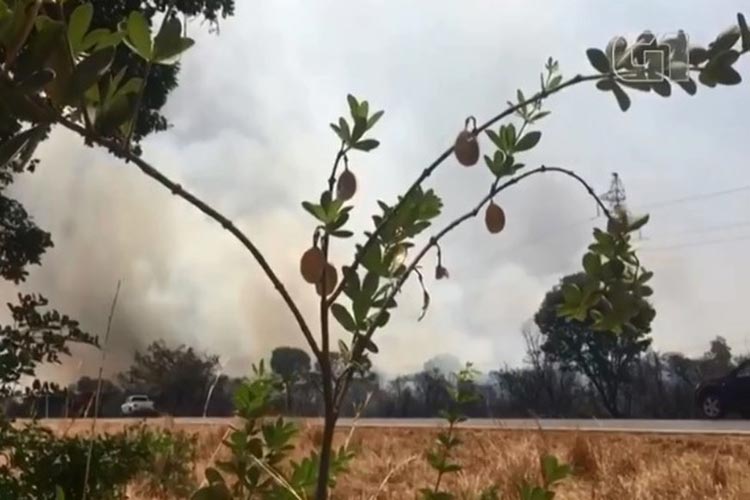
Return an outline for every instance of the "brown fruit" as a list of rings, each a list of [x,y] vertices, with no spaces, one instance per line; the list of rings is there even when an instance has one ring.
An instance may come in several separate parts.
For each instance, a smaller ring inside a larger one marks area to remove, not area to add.
[[[327,296],[331,294],[334,290],[336,286],[338,280],[337,271],[335,267],[329,263],[326,264],[325,276],[326,280],[325,287],[325,295]],[[322,279],[316,283],[316,290],[318,295],[322,295],[323,287]]]
[[[471,166],[477,163],[480,155],[479,146],[475,136],[469,130],[463,130],[457,137],[454,147],[454,154],[460,163],[465,166]]]
[[[352,172],[347,169],[343,171],[339,177],[337,184],[337,197],[342,200],[346,201],[353,197],[356,191],[357,185],[356,178]]]
[[[505,226],[505,214],[501,207],[491,201],[487,208],[485,215],[485,221],[487,229],[493,234],[501,232]]]
[[[304,280],[310,283],[318,283],[322,277],[325,260],[322,251],[314,246],[304,252],[300,262],[300,271]]]

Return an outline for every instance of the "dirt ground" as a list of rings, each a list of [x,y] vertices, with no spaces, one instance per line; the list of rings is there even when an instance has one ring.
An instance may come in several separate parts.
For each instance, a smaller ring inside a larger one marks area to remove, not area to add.
[[[560,485],[556,500],[588,499],[634,500],[675,499],[750,499],[750,437],[728,436],[661,435],[613,433],[591,433],[538,431],[474,430],[458,430],[463,443],[455,458],[465,469],[446,478],[445,483],[461,499],[476,499],[477,493],[493,484],[498,486],[504,499],[518,498],[514,486],[524,479],[539,479],[539,455],[552,452],[573,466],[576,474]],[[438,430],[417,428],[360,428],[353,431],[350,444],[357,453],[349,473],[340,479],[334,494],[336,499],[414,499],[420,488],[434,484],[435,475],[421,455],[434,441]],[[226,451],[220,444],[228,429],[227,425],[204,425],[176,424],[167,419],[153,421],[149,424],[199,434],[198,457],[193,465],[197,478],[202,479],[203,470]],[[301,429],[295,456],[307,454],[321,439],[321,427],[307,425]],[[89,432],[90,422],[60,423],[54,427],[57,432]],[[118,432],[126,423],[99,422],[97,432]],[[337,430],[337,440],[340,444],[348,437],[349,429]]]

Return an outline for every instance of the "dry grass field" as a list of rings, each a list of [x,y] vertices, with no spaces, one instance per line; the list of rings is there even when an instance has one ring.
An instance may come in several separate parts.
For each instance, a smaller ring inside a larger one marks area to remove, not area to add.
[[[476,499],[476,493],[491,484],[499,485],[503,499],[517,498],[514,485],[523,479],[537,479],[539,455],[550,451],[574,466],[576,473],[559,488],[557,498],[561,500],[586,499],[636,500],[673,499],[750,499],[750,437],[724,436],[655,435],[608,433],[546,432],[495,430],[459,430],[464,443],[456,459],[466,467],[463,472],[451,476],[447,482],[460,499]],[[417,490],[434,482],[434,475],[419,454],[434,441],[436,430],[396,428],[390,429],[360,428],[355,430],[349,444],[358,452],[350,473],[340,481],[334,493],[335,499],[415,499]],[[193,465],[198,478],[212,460],[222,456],[220,442],[228,426],[176,425],[168,419],[151,424],[199,434],[198,460]],[[321,428],[310,426],[301,431],[297,455],[307,453],[321,438]],[[57,431],[88,432],[90,423],[78,422],[72,426],[61,423]],[[125,424],[101,422],[98,426],[100,432],[117,432]],[[347,437],[348,430],[340,430],[337,439],[340,444]]]

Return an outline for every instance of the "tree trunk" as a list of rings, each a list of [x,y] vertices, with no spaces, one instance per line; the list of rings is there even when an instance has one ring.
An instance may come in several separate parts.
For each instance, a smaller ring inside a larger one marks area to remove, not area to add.
[[[320,455],[320,462],[318,472],[318,478],[316,494],[316,500],[328,500],[328,480],[330,469],[330,460],[332,452],[332,445],[337,417],[336,413],[332,411],[326,411],[324,425],[324,429]]]

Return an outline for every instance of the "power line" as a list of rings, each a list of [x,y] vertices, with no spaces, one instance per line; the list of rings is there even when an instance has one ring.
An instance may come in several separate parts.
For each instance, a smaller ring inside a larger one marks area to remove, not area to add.
[[[738,187],[714,192],[700,194],[658,202],[642,205],[642,208],[657,208],[694,201],[712,198],[749,190],[750,190],[750,185],[747,185]]]
[[[724,243],[743,241],[750,240],[750,235],[743,235],[736,237],[710,240],[706,240],[679,244],[661,246],[651,247],[645,247],[637,249],[640,252],[647,252],[669,250],[684,248],[689,248],[707,246]]]
[[[659,208],[696,201],[718,197],[745,191],[750,191],[750,185],[745,185],[740,187],[705,193],[701,193],[684,197],[658,201],[639,206],[643,209]],[[507,250],[512,250],[539,243],[570,229],[598,219],[602,215],[581,220],[545,233],[534,239],[521,242],[512,246]],[[624,188],[621,201],[618,195],[618,201],[624,202]],[[613,191],[611,187],[610,193]]]

